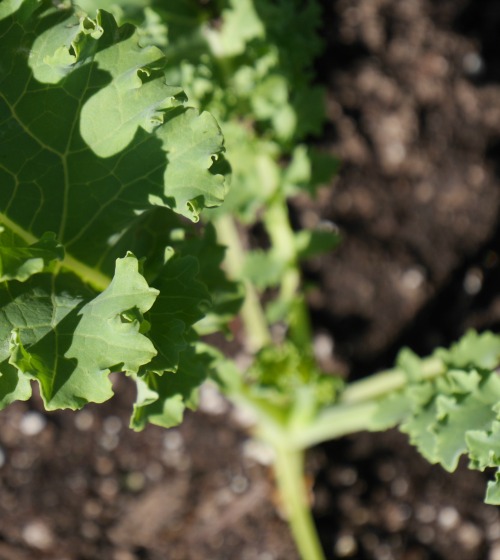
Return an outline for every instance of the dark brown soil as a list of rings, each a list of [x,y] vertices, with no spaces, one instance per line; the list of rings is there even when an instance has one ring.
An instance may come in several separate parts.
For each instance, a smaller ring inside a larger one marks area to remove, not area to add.
[[[344,163],[339,178],[313,203],[298,199],[294,206],[301,221],[333,220],[343,232],[344,242],[336,253],[309,263],[305,275],[318,284],[309,296],[319,340],[331,339],[334,351],[326,360],[354,378],[389,364],[402,343],[424,353],[439,344],[447,344],[469,327],[494,328],[500,325],[500,258],[498,254],[500,191],[500,59],[497,46],[500,23],[500,4],[494,0],[324,0],[326,53],[318,63],[318,79],[328,86],[328,127],[319,145],[339,155]],[[212,394],[205,395],[201,412],[189,414],[180,429],[165,431],[151,427],[137,435],[126,428],[132,389],[122,380],[117,380],[119,397],[104,406],[90,407],[83,412],[42,415],[38,400],[12,406],[0,414],[0,560],[202,560],[294,560],[298,558],[275,497],[270,470],[262,464],[266,451],[252,448],[242,426],[243,420]],[[500,560],[500,518],[497,509],[482,503],[486,476],[468,471],[463,464],[454,476],[428,464],[409,447],[404,436],[391,432],[383,434],[361,434],[314,449],[309,455],[308,473],[315,482],[314,511],[328,559],[349,557],[364,560]]]

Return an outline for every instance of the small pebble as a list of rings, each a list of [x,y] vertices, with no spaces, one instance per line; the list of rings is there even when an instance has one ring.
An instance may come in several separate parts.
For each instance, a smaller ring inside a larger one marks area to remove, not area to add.
[[[477,268],[472,268],[467,271],[463,284],[463,289],[467,294],[472,296],[477,294],[481,291],[483,283],[483,275],[481,270]]]
[[[483,60],[479,54],[475,52],[469,52],[463,57],[462,62],[463,68],[466,73],[470,76],[474,76],[479,74],[483,70],[484,64]]]
[[[236,475],[231,479],[230,483],[230,487],[233,493],[240,494],[245,493],[249,486],[249,482],[247,478],[242,475]]]
[[[397,474],[397,469],[395,465],[388,462],[384,462],[377,466],[377,474],[382,481],[387,482],[393,481]]]
[[[113,478],[105,478],[99,485],[99,494],[105,499],[110,500],[116,497],[118,493],[119,489],[118,484]]]
[[[120,431],[122,427],[122,422],[119,417],[115,416],[109,416],[104,420],[103,424],[103,428],[106,433],[111,436],[117,435]]]
[[[435,539],[435,533],[434,529],[430,526],[424,526],[420,528],[419,528],[417,532],[417,537],[420,541],[421,543],[426,544],[431,544]]]
[[[85,502],[83,510],[84,516],[90,519],[95,519],[100,515],[102,511],[102,507],[99,501],[90,499]]]
[[[337,540],[334,547],[334,554],[340,558],[351,557],[355,555],[358,551],[358,547],[356,541],[352,535],[345,534],[347,535],[341,535]]]
[[[166,450],[171,451],[178,451],[184,448],[184,442],[183,437],[178,430],[168,430],[164,436],[163,441],[163,445]]]
[[[456,528],[459,523],[460,519],[459,513],[455,508],[451,507],[445,507],[441,509],[438,515],[438,523],[443,529],[450,530]]]
[[[457,540],[466,548],[470,550],[478,547],[481,543],[483,539],[483,532],[477,526],[472,523],[463,523],[457,532]]]
[[[83,537],[87,540],[93,541],[97,540],[100,536],[100,530],[98,526],[94,523],[88,521],[84,521],[80,527],[80,532]]]
[[[337,478],[340,484],[347,487],[354,485],[358,479],[358,473],[355,469],[350,467],[346,467],[339,470],[337,474]]]
[[[159,462],[155,461],[148,464],[145,469],[145,474],[147,478],[151,481],[156,482],[162,479],[164,472],[163,466]]]
[[[114,467],[114,463],[112,459],[106,456],[97,456],[95,463],[97,473],[102,476],[108,475],[113,472]]]
[[[99,444],[104,450],[109,451],[113,451],[118,446],[119,442],[119,437],[116,435],[111,435],[107,433],[103,433],[99,439]]]
[[[409,486],[408,479],[401,477],[397,477],[391,484],[390,488],[393,495],[397,497],[401,497],[405,496],[408,492]]]
[[[333,339],[329,334],[325,333],[319,333],[315,335],[313,343],[314,354],[318,360],[326,360],[331,357],[334,349]]]
[[[433,523],[436,519],[437,513],[435,507],[427,504],[419,504],[416,509],[416,516],[417,520],[423,523]]]
[[[411,268],[404,272],[402,276],[401,281],[404,287],[405,288],[411,291],[417,290],[419,288],[423,285],[425,279],[424,275],[421,270],[415,268]]]
[[[46,419],[43,415],[38,412],[34,411],[30,411],[25,413],[21,419],[19,426],[22,433],[27,436],[34,436],[40,434],[46,426]]]
[[[47,550],[52,547],[54,540],[53,535],[49,527],[41,520],[34,520],[23,527],[22,532],[22,537],[28,546],[42,550]]]
[[[405,526],[411,515],[412,511],[408,505],[388,502],[384,509],[384,515],[389,530],[394,533],[402,530]]]
[[[92,413],[86,410],[82,410],[75,414],[74,418],[74,422],[77,429],[81,431],[87,431],[91,429],[93,425],[94,421],[94,417]]]

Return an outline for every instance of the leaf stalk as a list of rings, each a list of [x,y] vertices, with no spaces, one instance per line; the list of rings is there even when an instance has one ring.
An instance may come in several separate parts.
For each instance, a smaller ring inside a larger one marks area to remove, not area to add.
[[[219,242],[227,247],[226,252],[225,265],[229,274],[243,283],[245,290],[245,299],[241,311],[240,311],[246,332],[247,349],[251,352],[256,352],[265,346],[272,343],[272,338],[258,294],[254,286],[248,281],[240,277],[243,265],[245,252],[234,220],[231,216],[224,214],[214,222]]]

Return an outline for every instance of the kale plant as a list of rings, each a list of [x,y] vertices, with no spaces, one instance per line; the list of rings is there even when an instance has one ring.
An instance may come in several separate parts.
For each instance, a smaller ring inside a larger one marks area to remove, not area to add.
[[[168,427],[181,423],[185,407],[196,407],[198,387],[209,377],[236,404],[255,412],[253,436],[267,442],[274,451],[277,483],[299,551],[305,560],[325,558],[313,524],[303,472],[304,452],[314,444],[361,430],[383,430],[397,425],[428,460],[454,471],[460,455],[467,454],[473,469],[500,467],[500,381],[496,371],[500,355],[500,337],[470,332],[448,350],[439,349],[426,359],[403,349],[394,369],[351,383],[322,372],[314,357],[311,327],[299,270],[303,259],[334,248],[340,239],[334,228],[322,225],[298,232],[292,227],[287,201],[298,192],[313,194],[337,170],[337,160],[303,143],[311,134],[320,133],[323,121],[323,90],[313,84],[313,61],[320,48],[318,3],[295,0],[231,0],[202,4],[192,0],[83,0],[76,6],[44,0],[0,0],[0,407],[30,398],[32,381],[37,381],[46,410],[78,409],[90,402],[102,402],[113,396],[109,373],[120,372],[137,383],[137,399],[131,414],[131,426],[139,431],[149,422]],[[251,365],[244,371],[201,337],[216,331],[230,332],[229,323],[239,312],[246,330],[245,347]],[[267,235],[270,247],[251,249],[242,231],[258,223]],[[488,486],[487,502],[500,505],[499,474]]]

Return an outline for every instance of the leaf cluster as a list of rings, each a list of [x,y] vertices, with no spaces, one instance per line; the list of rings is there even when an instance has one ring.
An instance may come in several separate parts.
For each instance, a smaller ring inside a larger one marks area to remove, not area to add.
[[[500,504],[500,379],[497,369],[500,363],[500,336],[489,333],[478,334],[470,330],[461,340],[447,349],[437,349],[433,357],[442,361],[443,371],[441,375],[430,379],[426,377],[422,360],[406,349],[399,355],[398,366],[408,376],[408,383],[402,391],[391,393],[381,401],[371,429],[383,429],[398,423],[402,432],[409,434],[410,440],[424,457],[432,463],[440,463],[447,471],[454,471],[462,454],[468,456],[470,468],[482,471],[491,467],[497,469],[495,480],[489,483],[486,498],[487,503]]]
[[[109,373],[122,371],[138,384],[138,397],[131,424],[139,430],[148,421],[167,426],[180,422],[185,406],[194,406],[197,388],[209,370],[211,358],[196,348],[197,329],[205,333],[221,328],[236,311],[242,298],[238,286],[227,280],[219,266],[224,252],[210,227],[196,229],[189,221],[197,223],[201,210],[221,204],[226,193],[223,137],[212,115],[188,107],[183,89],[164,83],[164,54],[155,46],[140,46],[140,36],[131,24],[119,26],[111,14],[99,9],[94,17],[66,5],[55,7],[51,1],[3,0],[0,13],[0,125],[2,144],[0,163],[0,406],[29,398],[33,379],[38,382],[46,409],[79,408],[88,402],[101,402],[113,396]]]

